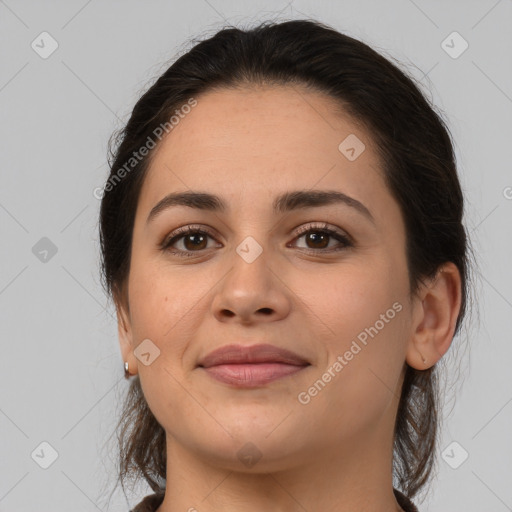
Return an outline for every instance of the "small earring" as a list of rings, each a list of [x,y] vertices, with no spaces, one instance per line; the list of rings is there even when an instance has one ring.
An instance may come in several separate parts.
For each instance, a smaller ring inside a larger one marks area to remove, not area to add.
[[[131,375],[130,376],[129,369],[129,365],[128,361],[125,361],[124,366],[124,370],[125,374],[124,375],[126,379],[129,379]]]

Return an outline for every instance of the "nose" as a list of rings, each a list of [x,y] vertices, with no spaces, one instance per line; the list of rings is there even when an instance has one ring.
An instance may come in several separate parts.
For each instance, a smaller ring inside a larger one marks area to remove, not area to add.
[[[271,322],[285,318],[289,314],[291,307],[291,290],[283,281],[276,263],[272,264],[265,250],[254,259],[244,257],[243,249],[239,252],[235,252],[233,256],[233,265],[219,285],[212,303],[213,314],[219,321],[246,324],[261,322]]]

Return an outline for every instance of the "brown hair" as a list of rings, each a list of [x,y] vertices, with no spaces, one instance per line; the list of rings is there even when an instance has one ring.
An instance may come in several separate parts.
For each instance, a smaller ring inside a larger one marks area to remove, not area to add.
[[[339,102],[344,111],[363,124],[371,135],[379,153],[387,186],[400,207],[406,226],[408,268],[411,296],[417,292],[423,279],[433,278],[442,263],[451,261],[458,267],[462,282],[462,302],[454,334],[459,332],[468,302],[469,265],[470,245],[463,222],[463,196],[457,173],[454,153],[448,128],[411,78],[387,59],[365,44],[316,21],[297,20],[279,23],[269,21],[251,29],[227,28],[200,42],[174,62],[139,99],[126,126],[110,140],[110,174],[101,203],[100,220],[100,239],[102,254],[102,281],[108,294],[119,304],[129,305],[124,290],[130,266],[131,241],[135,212],[142,183],[150,162],[151,153],[138,161],[113,185],[112,178],[154,134],[157,127],[165,124],[176,109],[208,90],[241,86],[249,84],[302,85],[316,91],[326,93]],[[437,365],[422,371],[406,366],[394,433],[393,476],[397,484],[408,497],[413,498],[430,478],[435,458],[439,421]],[[119,477],[122,484],[129,477],[142,478],[156,491],[164,488],[166,471],[165,431],[150,412],[137,376],[131,382],[117,430],[120,454]]]

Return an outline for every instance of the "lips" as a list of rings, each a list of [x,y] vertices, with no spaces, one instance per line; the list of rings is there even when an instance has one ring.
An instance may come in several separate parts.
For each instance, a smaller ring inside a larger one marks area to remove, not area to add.
[[[206,368],[219,365],[233,364],[279,363],[298,366],[302,366],[309,365],[309,362],[304,358],[289,350],[268,344],[260,344],[251,346],[235,345],[227,345],[213,351],[199,361],[198,366]]]
[[[198,368],[203,369],[211,378],[234,387],[243,388],[250,388],[259,387],[274,381],[294,374],[311,365],[306,359],[289,350],[266,344],[249,346],[237,345],[228,345],[215,350],[199,361]]]

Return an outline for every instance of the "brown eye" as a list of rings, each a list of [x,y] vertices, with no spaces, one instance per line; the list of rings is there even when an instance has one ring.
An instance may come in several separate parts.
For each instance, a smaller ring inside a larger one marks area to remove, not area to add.
[[[306,251],[325,253],[342,250],[349,247],[353,247],[353,243],[350,238],[335,230],[328,228],[326,224],[318,227],[309,225],[301,229],[298,237],[294,240],[296,241],[304,238],[305,246],[295,246]],[[332,241],[338,241],[338,244],[331,244]]]
[[[311,248],[318,249],[322,249],[327,247],[330,240],[328,239],[332,236],[326,233],[316,231],[314,232],[310,232],[303,236],[305,236],[306,243],[314,244]]]
[[[177,230],[165,241],[160,246],[161,250],[179,256],[188,256],[193,255],[190,253],[198,253],[208,248],[208,238],[214,240],[213,236],[207,231],[192,226],[188,226]]]
[[[207,242],[207,235],[199,233],[189,234],[179,238],[183,238],[183,243],[186,249],[187,250],[202,249],[206,248]]]

